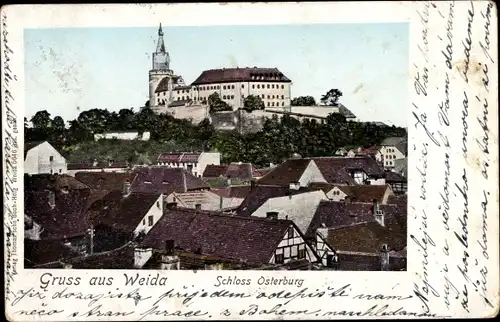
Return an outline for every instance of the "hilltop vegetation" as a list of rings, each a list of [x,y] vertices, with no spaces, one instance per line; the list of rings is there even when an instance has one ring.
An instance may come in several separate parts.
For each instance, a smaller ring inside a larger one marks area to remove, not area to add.
[[[392,136],[406,136],[405,128],[381,126],[370,123],[348,122],[342,115],[332,114],[323,122],[312,120],[299,121],[288,116],[268,118],[260,132],[249,134],[216,131],[207,119],[196,125],[191,124],[188,120],[177,119],[166,115],[157,115],[149,108],[145,108],[136,113],[131,109],[122,109],[118,113],[105,110],[95,109],[83,112],[75,120],[67,121],[67,127],[61,117],[57,116],[52,119],[49,113],[45,111],[37,112],[31,120],[33,127],[28,127],[25,119],[25,141],[39,141],[46,140],[62,151],[70,162],[89,161],[94,158],[102,160],[128,161],[132,163],[153,163],[161,152],[186,151],[217,151],[221,153],[223,163],[240,161],[251,162],[259,166],[265,166],[271,163],[278,163],[296,153],[304,157],[333,155],[338,148],[348,146],[371,146],[379,144],[383,139]],[[94,140],[94,133],[125,131],[151,132],[151,139],[147,141]]]

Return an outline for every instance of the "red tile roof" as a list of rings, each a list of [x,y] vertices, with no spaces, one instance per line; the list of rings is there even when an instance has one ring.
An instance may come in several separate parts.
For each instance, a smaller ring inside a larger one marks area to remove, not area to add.
[[[374,199],[378,201],[378,202],[382,202],[386,192],[391,187],[388,185],[338,185],[326,183],[311,183],[309,187],[312,189],[318,189],[322,190],[326,193],[330,191],[336,187],[343,191],[347,196],[351,198],[351,201],[364,202],[373,202]]]
[[[150,166],[146,167],[138,167],[134,168],[134,173],[138,174],[134,179],[131,185],[131,191],[141,193],[161,193],[168,195],[173,192],[178,192],[178,193],[196,190],[210,189],[209,185],[183,168],[173,168],[161,166]]]
[[[181,152],[179,153],[164,153],[160,154],[157,160],[159,162],[189,163],[198,162],[199,158],[201,155],[201,153],[187,153]]]
[[[248,181],[255,177],[259,177],[260,175],[254,166],[250,163],[232,163],[228,165],[207,165],[203,173],[203,178],[213,178],[224,177],[233,179],[246,180]]]
[[[88,186],[79,180],[71,176],[63,174],[57,174],[53,175],[47,174],[41,174],[31,175],[25,174],[24,179],[25,189],[30,190],[38,190],[53,189],[60,190],[64,188],[71,190],[86,189],[90,189]]]
[[[211,191],[220,196],[228,198],[245,198],[249,195],[251,190],[251,186],[249,185],[243,185],[239,186],[232,186],[224,188],[212,189]]]
[[[136,174],[131,172],[87,172],[84,171],[75,173],[75,178],[80,181],[84,183],[93,189],[109,191],[114,190],[118,190],[123,191],[124,183],[127,181],[131,183],[133,180]]]
[[[253,68],[233,68],[215,69],[203,71],[201,75],[191,84],[194,85],[199,85],[216,83],[239,82],[249,82],[253,81],[257,82],[284,82],[289,83],[292,81],[276,68],[259,68],[255,67]]]
[[[287,220],[271,220],[263,218],[241,217],[209,213],[190,209],[177,208],[168,211],[149,232],[142,243],[142,247],[151,247],[160,250],[166,240],[174,240],[176,248],[189,252],[217,256],[222,258],[235,259],[248,262],[263,263],[269,262],[279,244],[284,237],[287,230],[294,223]]]

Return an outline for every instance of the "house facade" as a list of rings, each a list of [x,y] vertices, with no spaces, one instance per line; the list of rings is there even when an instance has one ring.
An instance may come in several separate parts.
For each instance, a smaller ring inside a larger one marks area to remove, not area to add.
[[[407,154],[407,139],[402,137],[391,137],[384,140],[381,144],[380,150],[381,158],[382,165],[387,169],[394,169],[396,160],[402,159],[406,158]]]
[[[43,142],[30,144],[29,143],[25,144],[25,151],[23,169],[24,167],[24,173],[29,174],[63,174],[67,173],[67,161],[51,144],[46,141]]]
[[[201,177],[207,165],[220,165],[220,153],[216,152],[204,152],[194,153],[182,152],[180,153],[164,153],[160,154],[157,160],[157,165],[161,165],[170,167],[175,168],[184,168],[195,176]]]

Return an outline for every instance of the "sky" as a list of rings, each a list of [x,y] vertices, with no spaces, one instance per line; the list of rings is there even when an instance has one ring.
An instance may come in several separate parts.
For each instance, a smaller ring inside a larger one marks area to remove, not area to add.
[[[262,26],[195,26],[191,27],[163,26],[165,44],[171,59],[170,68],[188,83],[194,81],[203,70],[219,68],[252,67],[277,68],[292,80],[292,97],[310,95],[318,99],[331,88],[339,88],[344,94],[339,100],[362,121],[379,121],[406,127],[409,103],[408,87],[409,63],[409,25],[404,23],[269,25]],[[75,119],[81,111],[97,108],[118,111],[124,108],[133,108],[136,112],[148,99],[148,72],[151,67],[151,56],[156,47],[158,25],[147,28],[82,28],[26,29],[24,38],[25,58],[25,91],[26,116],[29,120],[37,111],[46,110],[54,117],[58,115],[67,121]]]

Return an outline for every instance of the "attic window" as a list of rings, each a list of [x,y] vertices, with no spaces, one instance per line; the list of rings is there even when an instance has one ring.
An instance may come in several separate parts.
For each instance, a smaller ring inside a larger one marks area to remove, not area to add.
[[[53,156],[49,156],[49,160],[51,163],[54,159],[54,157]]]

